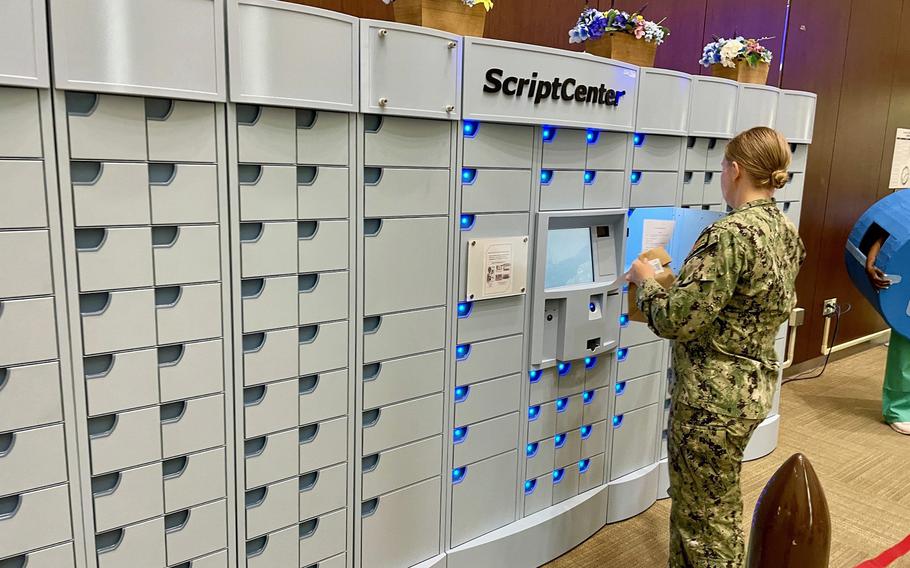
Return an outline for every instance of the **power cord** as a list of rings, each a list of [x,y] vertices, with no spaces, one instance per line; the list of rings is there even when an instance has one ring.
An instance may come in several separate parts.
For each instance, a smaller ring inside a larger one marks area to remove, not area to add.
[[[792,382],[817,379],[823,375],[826,370],[833,352],[833,346],[836,345],[841,317],[852,310],[852,305],[847,303],[846,308],[842,308],[840,304],[836,304],[834,312],[826,317],[835,317],[835,322],[832,341],[831,342],[832,348],[829,349],[825,357],[824,363],[820,369],[809,370],[783,380],[782,385]],[[808,374],[817,371],[813,376]]]

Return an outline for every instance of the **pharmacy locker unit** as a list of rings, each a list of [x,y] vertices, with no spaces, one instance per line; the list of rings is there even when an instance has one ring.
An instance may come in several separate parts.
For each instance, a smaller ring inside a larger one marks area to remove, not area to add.
[[[325,565],[345,567],[351,564],[353,470],[353,295],[355,146],[353,135],[358,103],[357,65],[359,20],[341,14],[278,2],[241,0],[228,3],[228,38],[231,87],[228,115],[230,166],[235,175],[230,194],[235,237],[232,242],[235,327],[234,344],[238,383],[236,392],[238,536],[242,564],[248,567]]]
[[[452,303],[449,291],[452,279],[453,219],[457,131],[461,114],[461,85],[462,37],[424,28],[371,20],[360,20],[360,114],[358,118],[357,249],[357,403],[355,440],[358,501],[355,524],[355,565],[367,568],[390,566],[432,566],[445,562],[447,516],[443,497],[451,479],[444,450],[449,432],[446,407],[454,394],[449,374]]]
[[[233,402],[229,294],[224,44],[222,3],[135,2],[128,13],[95,2],[49,2],[53,45],[55,121],[75,394],[82,494],[87,566],[103,568],[125,565],[172,566],[234,566]],[[197,31],[191,35],[179,33],[187,27]]]
[[[75,406],[72,391],[62,247],[56,179],[45,3],[28,0],[4,5],[4,17],[0,25],[3,48],[0,58],[0,167],[0,280],[0,536],[0,565],[75,568],[85,555],[81,511]]]

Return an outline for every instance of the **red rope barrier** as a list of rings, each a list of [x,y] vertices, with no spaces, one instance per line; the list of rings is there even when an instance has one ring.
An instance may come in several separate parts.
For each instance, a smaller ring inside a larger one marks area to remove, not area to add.
[[[874,559],[868,560],[856,566],[855,568],[885,568],[906,554],[910,553],[910,534],[905,539],[891,548],[885,551]]]

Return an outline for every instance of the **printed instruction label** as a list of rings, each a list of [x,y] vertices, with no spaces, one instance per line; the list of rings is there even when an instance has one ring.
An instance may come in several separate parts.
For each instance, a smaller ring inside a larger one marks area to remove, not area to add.
[[[896,135],[889,189],[901,189],[910,188],[910,129],[898,128]]]
[[[493,244],[486,248],[484,256],[484,270],[485,274],[484,295],[496,295],[512,293],[514,280],[513,274],[514,256],[512,244]]]
[[[641,253],[658,248],[669,249],[669,244],[673,235],[675,227],[675,221],[671,220],[667,220],[645,219],[643,224],[642,248]]]

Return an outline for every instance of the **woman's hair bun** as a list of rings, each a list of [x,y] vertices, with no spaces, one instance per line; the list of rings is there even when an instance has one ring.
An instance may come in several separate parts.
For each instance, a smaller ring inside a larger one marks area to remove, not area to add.
[[[772,173],[769,180],[771,186],[776,189],[780,189],[784,187],[789,180],[789,173],[785,170],[777,170]]]

